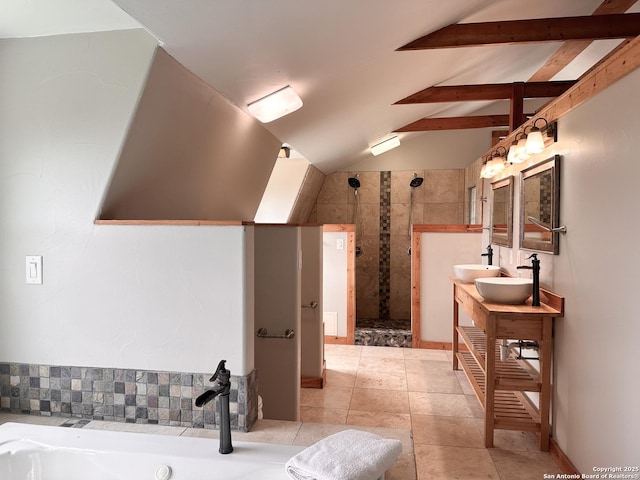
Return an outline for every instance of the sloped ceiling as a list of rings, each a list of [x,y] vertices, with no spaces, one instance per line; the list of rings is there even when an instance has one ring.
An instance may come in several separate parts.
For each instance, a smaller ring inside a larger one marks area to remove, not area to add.
[[[169,54],[245,112],[247,104],[285,85],[292,84],[305,103],[299,111],[264,126],[279,140],[290,145],[326,174],[370,159],[369,147],[389,136],[394,130],[421,118],[467,115],[486,111],[508,113],[508,102],[478,102],[393,105],[397,101],[429,86],[513,82],[526,82],[560,46],[559,42],[396,52],[401,46],[450,24],[570,16],[591,15],[603,0],[582,0],[578,2],[503,0],[404,0],[397,2],[386,0],[327,0],[321,3],[290,0],[254,1],[250,0],[185,2],[178,0],[112,0],[116,5],[156,36]],[[556,76],[553,80],[575,80],[618,44],[618,40],[596,41]],[[54,3],[88,13],[80,0],[34,0],[30,2],[2,0],[13,4]],[[422,133],[401,133],[402,143],[416,139]],[[88,5],[104,5],[108,0],[87,0]],[[636,3],[628,12],[640,11]]]

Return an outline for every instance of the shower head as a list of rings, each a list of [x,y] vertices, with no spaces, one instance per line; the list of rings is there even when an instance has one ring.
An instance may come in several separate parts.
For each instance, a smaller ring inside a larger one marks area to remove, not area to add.
[[[415,176],[410,182],[410,188],[411,186],[413,188],[418,187],[423,183],[424,179],[421,177],[419,177]]]
[[[359,188],[360,186],[360,181],[355,177],[350,177],[349,176],[348,181],[349,186],[355,189]]]

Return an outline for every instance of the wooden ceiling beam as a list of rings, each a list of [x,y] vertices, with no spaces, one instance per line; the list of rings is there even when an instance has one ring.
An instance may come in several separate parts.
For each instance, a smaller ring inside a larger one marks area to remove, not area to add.
[[[399,48],[398,51],[507,44],[547,42],[573,40],[590,40],[624,38],[632,38],[640,35],[640,13],[586,16],[520,20],[459,24],[452,24],[415,40]]]
[[[589,46],[593,42],[590,40],[570,40],[563,43],[558,49],[536,73],[534,73],[528,81],[533,82],[549,81],[572,61]],[[637,0],[605,0],[594,10],[593,15],[600,15],[624,13],[635,4]]]
[[[423,118],[394,130],[394,132],[407,132],[430,131],[446,130],[467,129],[493,127],[502,127],[509,126],[511,115],[494,115],[472,116],[452,117],[430,118]]]
[[[404,104],[427,103],[473,101],[508,99],[512,98],[514,84],[490,84],[447,86],[436,86],[427,88],[394,103],[397,104]],[[559,81],[555,82],[529,82],[523,83],[523,98],[536,98],[557,97],[575,84],[575,81]]]

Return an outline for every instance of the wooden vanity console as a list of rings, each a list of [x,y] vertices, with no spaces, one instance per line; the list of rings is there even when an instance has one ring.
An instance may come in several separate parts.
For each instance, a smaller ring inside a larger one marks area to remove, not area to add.
[[[552,324],[554,318],[562,317],[564,312],[564,298],[541,288],[541,307],[531,307],[531,298],[523,305],[508,305],[486,302],[478,293],[474,284],[465,284],[455,277],[451,277],[454,285],[453,324],[453,370],[463,369],[484,409],[484,422],[485,444],[487,448],[493,447],[494,429],[502,429],[539,432],[539,450],[549,451],[550,434],[549,415],[551,395]],[[515,340],[536,340],[539,344],[539,372],[524,360],[517,360],[511,355],[505,362],[501,361],[498,343],[500,339]],[[476,326],[460,326],[458,319],[460,305],[471,318]],[[523,392],[537,392],[539,396],[538,408]],[[467,346],[460,350],[460,339]]]

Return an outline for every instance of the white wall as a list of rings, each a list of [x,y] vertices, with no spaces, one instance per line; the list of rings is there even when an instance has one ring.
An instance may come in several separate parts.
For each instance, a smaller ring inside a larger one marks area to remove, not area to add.
[[[427,341],[452,343],[453,295],[453,284],[449,279],[453,272],[453,265],[460,264],[473,264],[486,263],[486,259],[481,258],[482,248],[481,241],[483,236],[478,233],[432,233],[421,233],[420,258],[421,262],[420,267],[421,290],[420,295],[420,340]],[[460,325],[472,325],[471,320],[462,309],[458,312]]]
[[[637,246],[640,233],[636,210],[640,203],[638,147],[640,143],[640,97],[635,93],[640,82],[640,70],[637,70],[559,120],[559,142],[523,166],[531,164],[557,154],[562,154],[560,222],[567,225],[568,233],[560,238],[559,256],[541,254],[541,284],[565,297],[565,317],[555,321],[553,425],[553,437],[581,473],[593,473],[593,467],[637,465],[640,422],[637,344],[640,334],[636,272],[640,270],[640,254]],[[514,221],[515,250],[500,248],[500,264],[516,276],[519,272],[514,267],[531,252],[517,250],[519,233],[517,200]],[[519,178],[517,176],[515,198],[519,198]]]
[[[244,295],[250,282],[252,238],[242,227],[130,227],[94,226],[93,221],[143,86],[156,42],[142,30],[0,41],[0,256],[0,361],[106,367],[146,368],[209,373],[223,357],[234,374],[243,375],[253,370],[252,352],[243,346],[253,341],[244,335],[245,329],[253,331],[251,307]],[[25,255],[44,256],[44,285],[25,285]]]
[[[336,312],[338,320],[337,327],[337,337],[347,337],[347,232],[323,232],[323,312]],[[340,239],[342,241],[343,249],[337,249],[337,243]]]
[[[273,169],[255,217],[255,222],[260,223],[287,223],[290,217],[291,211],[295,204],[301,186],[305,178],[309,163],[306,159],[300,157],[292,158],[278,158]]]

